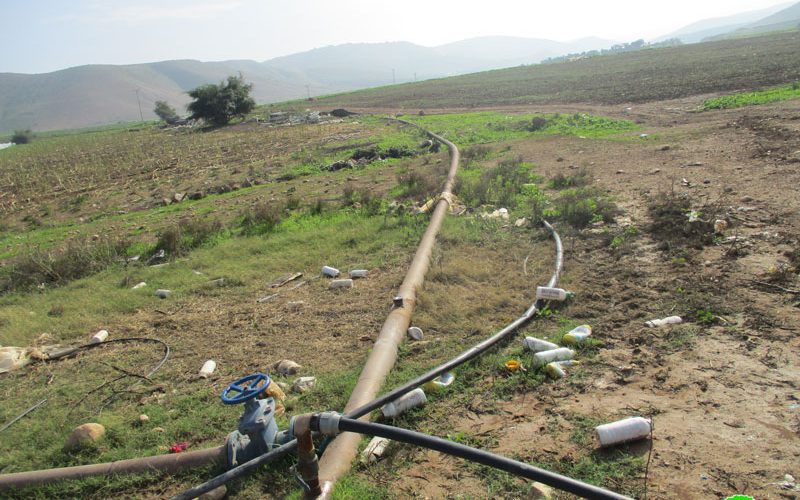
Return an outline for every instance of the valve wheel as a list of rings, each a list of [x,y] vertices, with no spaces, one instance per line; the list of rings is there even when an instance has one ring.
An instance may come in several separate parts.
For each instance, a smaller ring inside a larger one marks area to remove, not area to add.
[[[255,373],[239,379],[229,384],[223,391],[220,397],[223,403],[230,405],[244,403],[250,399],[254,398],[268,387],[270,383],[270,379],[268,375],[261,373]]]

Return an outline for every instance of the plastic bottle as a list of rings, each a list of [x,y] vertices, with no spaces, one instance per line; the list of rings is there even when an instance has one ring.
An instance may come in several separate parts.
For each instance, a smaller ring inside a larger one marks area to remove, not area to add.
[[[539,286],[536,290],[536,299],[563,301],[574,296],[574,294],[565,290],[560,288],[544,287]]]
[[[373,463],[378,461],[383,455],[390,442],[389,439],[381,437],[374,437],[369,443],[362,453],[362,459],[367,463]]]
[[[425,404],[427,400],[425,393],[421,388],[416,388],[398,399],[383,406],[381,410],[385,418],[386,417],[395,417],[409,409]]]
[[[562,361],[557,361],[548,363],[545,367],[545,371],[547,375],[554,379],[559,378],[564,378],[567,374],[563,367],[565,367],[578,365],[581,362],[574,360],[564,360]]]
[[[659,327],[664,325],[673,324],[679,324],[683,322],[682,318],[678,316],[672,316],[661,319],[656,319],[645,322],[645,325],[649,327]]]
[[[534,354],[534,366],[543,366],[550,362],[566,360],[572,359],[574,355],[574,351],[568,348],[563,347],[559,348],[540,352]]]
[[[337,277],[340,273],[341,272],[337,269],[330,266],[323,266],[321,271],[323,275],[333,278]]]
[[[368,275],[368,270],[363,269],[360,269],[356,270],[351,270],[349,274],[351,279],[352,278],[354,279],[359,278],[366,278]]]
[[[215,370],[216,366],[216,362],[213,360],[207,360],[203,365],[198,375],[202,378],[208,378]]]
[[[563,344],[572,345],[580,343],[590,336],[592,332],[592,327],[589,325],[580,325],[569,332],[563,336],[562,340]]]
[[[601,447],[609,446],[634,440],[645,438],[651,434],[651,420],[641,417],[631,417],[622,420],[598,426],[595,429]]]
[[[445,372],[438,377],[430,381],[426,382],[423,386],[424,389],[430,392],[434,392],[446,387],[452,384],[455,378],[451,372]]]
[[[100,330],[92,336],[89,342],[91,344],[101,343],[107,339],[109,334],[107,330]]]
[[[331,281],[329,287],[330,289],[347,288],[353,288],[353,280],[349,278],[347,279],[338,279]]]
[[[526,337],[523,341],[524,346],[535,353],[560,348],[557,344],[543,340],[533,337]]]

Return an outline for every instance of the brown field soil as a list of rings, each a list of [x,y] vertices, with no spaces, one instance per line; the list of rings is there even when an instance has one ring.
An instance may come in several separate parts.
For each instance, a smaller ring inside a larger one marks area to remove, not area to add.
[[[800,317],[796,254],[800,240],[800,101],[711,113],[693,113],[701,98],[638,105],[626,112],[618,108],[574,107],[603,115],[633,116],[649,136],[633,141],[594,141],[568,137],[518,141],[511,150],[538,165],[545,176],[585,167],[622,209],[617,225],[636,225],[640,234],[611,250],[608,232],[619,234],[619,227],[596,226],[576,233],[561,225],[567,249],[565,287],[578,293],[576,301],[562,310],[564,317],[594,326],[595,337],[603,343],[598,353],[572,378],[544,384],[529,392],[497,402],[488,391],[438,412],[419,426],[440,435],[457,431],[483,439],[489,449],[536,463],[572,462],[599,453],[593,439],[577,444],[570,437],[582,417],[602,422],[637,415],[652,417],[654,429],[647,490],[649,498],[721,498],[743,492],[758,498],[797,498],[799,492],[781,486],[785,474],[800,474],[800,349]],[[405,468],[370,468],[361,471],[402,498],[477,498],[495,496],[481,472],[466,468],[461,461],[403,447],[398,453]],[[698,249],[665,250],[660,237],[647,230],[651,220],[647,208],[660,192],[689,196],[695,209],[708,210],[731,224],[714,244]],[[680,314],[688,323],[660,328],[645,328],[645,320]],[[544,337],[557,331],[557,321],[542,320],[527,329],[527,334]],[[620,482],[620,488],[643,494],[644,477]],[[646,442],[622,449],[645,460],[650,450]],[[704,325],[695,315],[699,311],[711,311],[716,318]],[[526,494],[499,493],[506,498]],[[491,386],[492,379],[474,382]],[[779,270],[793,268],[785,277]]]

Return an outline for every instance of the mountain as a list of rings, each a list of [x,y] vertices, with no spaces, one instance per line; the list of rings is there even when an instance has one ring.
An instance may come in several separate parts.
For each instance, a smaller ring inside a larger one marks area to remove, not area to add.
[[[165,100],[182,114],[189,99],[185,92],[203,84],[220,82],[229,75],[241,72],[247,81],[253,84],[253,96],[260,103],[275,102],[315,95],[463,74],[472,72],[538,62],[545,58],[577,51],[608,47],[612,41],[590,38],[569,42],[509,37],[481,37],[435,47],[426,47],[405,42],[347,44],[325,47],[260,62],[245,60],[214,62],[181,60],[129,65],[87,65],[44,74],[0,73],[0,133],[22,128],[45,130],[82,127],[140,119],[140,114],[146,119],[154,119],[154,101]]]
[[[752,23],[755,23],[784,9],[793,3],[786,3],[762,9],[744,12],[729,16],[704,19],[688,25],[678,30],[659,37],[652,41],[656,42],[678,37],[683,43],[695,43],[707,38],[728,33],[747,26]]]
[[[742,26],[731,32],[721,35],[717,35],[715,38],[746,36],[774,31],[800,28],[800,2],[761,19],[755,22]]]
[[[23,128],[46,130],[92,126],[123,121],[131,121],[140,119],[139,105],[144,119],[154,119],[153,107],[156,100],[165,100],[182,113],[189,100],[186,91],[206,83],[216,83],[231,75],[241,71],[247,81],[253,83],[253,95],[259,101],[272,101],[296,98],[305,94],[307,81],[301,74],[273,69],[252,61],[203,62],[191,60],[181,60],[133,65],[93,65],[81,66],[44,74],[0,73],[0,132]]]

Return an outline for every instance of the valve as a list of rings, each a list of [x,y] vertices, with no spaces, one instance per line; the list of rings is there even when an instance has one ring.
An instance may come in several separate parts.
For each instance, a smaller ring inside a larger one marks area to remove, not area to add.
[[[239,421],[238,430],[231,432],[226,439],[227,459],[229,469],[261,455],[286,442],[292,437],[288,431],[280,432],[275,419],[275,400],[271,397],[261,397],[271,382],[268,375],[261,373],[256,373],[241,378],[229,384],[223,391],[220,397],[224,405],[244,404],[244,411]]]

